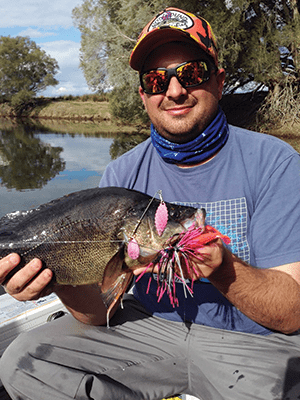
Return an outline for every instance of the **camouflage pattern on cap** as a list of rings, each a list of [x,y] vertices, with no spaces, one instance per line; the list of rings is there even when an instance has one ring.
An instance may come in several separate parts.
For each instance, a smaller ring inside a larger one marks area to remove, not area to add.
[[[217,42],[210,25],[206,20],[191,13],[172,7],[168,7],[151,20],[143,29],[131,54],[130,59],[130,66],[137,71],[141,71],[146,58],[154,49],[168,42],[177,41],[192,42],[197,45],[213,59],[216,66],[218,67],[218,59]]]

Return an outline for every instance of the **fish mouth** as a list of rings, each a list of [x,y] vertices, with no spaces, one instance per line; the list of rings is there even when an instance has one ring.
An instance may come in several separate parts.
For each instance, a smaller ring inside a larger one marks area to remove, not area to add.
[[[196,209],[192,216],[187,218],[180,222],[180,226],[182,227],[182,231],[179,230],[167,239],[162,247],[167,247],[174,244],[178,241],[180,236],[183,232],[187,232],[189,229],[196,228],[200,228],[204,230],[205,226],[205,220],[206,214],[205,209],[201,208],[202,209]],[[155,241],[155,234],[152,226],[149,222],[149,230],[151,237],[151,246],[145,246],[147,245],[140,246],[140,259],[146,260],[150,257],[152,257],[156,254],[158,254],[161,249],[161,243]]]
[[[124,229],[122,232],[124,241],[127,245],[127,251],[129,259],[127,261],[128,264],[130,260],[138,260],[139,264],[148,264],[160,253],[162,249],[167,248],[171,246],[175,246],[185,232],[195,228],[201,231],[205,229],[205,218],[206,214],[204,209],[194,209],[194,212],[184,219],[179,222],[177,219],[177,228],[172,232],[165,232],[165,238],[158,239],[156,227],[154,227],[152,222],[147,218],[147,230],[149,235],[148,242],[139,243],[139,241],[129,237]],[[133,253],[133,247],[135,248]]]

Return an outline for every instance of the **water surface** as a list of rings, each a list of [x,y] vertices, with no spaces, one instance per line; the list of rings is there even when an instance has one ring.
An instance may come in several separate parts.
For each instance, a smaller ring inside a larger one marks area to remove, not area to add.
[[[57,129],[58,125],[56,121],[51,125],[48,120],[46,129],[40,124],[36,125],[28,122],[22,123],[14,123],[0,120],[0,218],[4,215],[12,212],[28,210],[69,193],[89,188],[97,187],[107,164],[142,141],[146,139],[146,135],[122,133],[112,133],[102,130],[102,127],[92,124],[77,125],[65,123],[61,124],[62,130]],[[0,295],[4,293],[0,285]]]
[[[86,134],[73,132],[69,134],[38,129],[24,124],[17,124],[9,127],[0,125],[0,217],[8,213],[37,207],[39,205],[72,192],[97,186],[108,163],[143,140],[146,136],[122,133],[114,134],[105,132],[101,133],[97,132]],[[91,131],[87,125],[87,131]]]

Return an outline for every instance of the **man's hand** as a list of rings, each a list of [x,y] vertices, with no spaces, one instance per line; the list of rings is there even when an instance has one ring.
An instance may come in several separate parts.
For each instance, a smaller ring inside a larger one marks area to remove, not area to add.
[[[17,272],[6,282],[6,278],[9,272],[13,270],[20,262],[20,258],[18,254],[13,253],[0,260],[0,284],[5,283],[4,287],[7,293],[19,301],[35,300],[49,294],[53,291],[52,286],[48,286],[52,278],[53,274],[49,268],[42,271],[42,262],[38,259],[34,259]],[[106,308],[101,297],[101,290],[98,284],[93,285],[86,285],[75,287],[68,285],[59,285],[55,287],[55,292],[67,308],[75,318],[84,323],[94,325],[106,325]],[[119,304],[117,304],[113,311],[110,314],[112,317]]]
[[[198,258],[190,257],[189,264],[194,268],[190,268],[190,273],[185,278],[196,280],[200,278],[208,278],[219,269],[223,262],[225,249],[223,243],[221,239],[217,239],[209,243],[199,250]]]
[[[17,272],[6,282],[4,287],[6,292],[19,301],[34,300],[51,293],[51,289],[45,287],[50,283],[52,277],[52,270],[46,269],[40,273],[42,266],[42,261],[38,259],[34,259]],[[20,258],[18,254],[13,253],[0,260],[0,285],[5,282],[7,274],[15,268],[20,263]]]
[[[189,255],[188,262],[190,267],[189,272],[185,266],[185,261],[181,258],[181,265],[184,277],[186,279],[196,280],[202,277],[209,278],[211,274],[215,272],[221,265],[223,261],[224,253],[224,248],[223,243],[221,239],[217,239],[204,246],[199,250],[198,258]],[[134,275],[138,275],[145,271],[146,266],[142,266],[133,271]],[[153,270],[149,268],[148,272],[159,273],[158,268],[156,265]],[[202,259],[201,261],[198,259]]]

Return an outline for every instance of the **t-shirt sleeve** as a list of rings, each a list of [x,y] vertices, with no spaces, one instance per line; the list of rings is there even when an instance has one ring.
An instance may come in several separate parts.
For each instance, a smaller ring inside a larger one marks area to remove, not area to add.
[[[281,162],[270,175],[266,181],[262,182],[256,202],[254,212],[251,218],[251,230],[250,235],[256,261],[258,267],[267,268],[273,267],[289,263],[300,261],[300,158],[298,154],[294,153]]]
[[[102,187],[112,186],[123,187],[131,189],[134,189],[136,185],[136,180],[139,178],[146,184],[148,175],[147,171],[149,168],[149,162],[151,162],[151,151],[148,151],[150,143],[150,140],[146,140],[134,148],[108,164],[102,177],[99,186]],[[141,186],[136,189],[143,191],[144,188]]]
[[[106,168],[102,177],[99,184],[99,187],[104,187],[115,186],[119,187],[120,185],[120,183],[118,179],[118,175],[115,170],[114,168],[114,164],[112,161]]]

